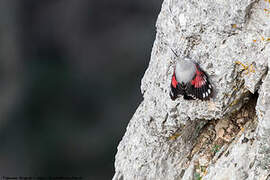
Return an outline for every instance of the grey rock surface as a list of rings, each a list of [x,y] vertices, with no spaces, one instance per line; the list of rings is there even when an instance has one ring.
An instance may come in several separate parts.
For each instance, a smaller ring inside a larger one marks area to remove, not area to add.
[[[258,155],[257,153],[258,159],[258,165],[262,168],[268,170],[270,170],[270,122],[270,75],[269,71],[270,67],[270,59],[268,59],[268,73],[266,77],[263,81],[263,82],[262,86],[260,90],[260,94],[256,108],[259,123],[258,124],[257,132],[258,138]],[[268,46],[267,49],[268,50],[268,54],[270,54],[270,46]]]
[[[130,121],[125,134],[118,147],[115,162],[115,171],[114,180],[123,179],[191,179],[192,163],[189,156],[201,128],[208,122],[204,120],[211,120],[222,119],[238,111],[244,104],[249,96],[259,90],[258,104],[256,108],[258,120],[258,126],[246,130],[239,138],[235,138],[226,149],[231,152],[226,156],[220,155],[215,162],[208,166],[204,179],[257,179],[256,177],[267,178],[267,172],[270,172],[269,162],[270,156],[270,118],[269,106],[270,86],[269,74],[266,78],[270,54],[269,40],[270,34],[270,16],[265,9],[270,6],[268,1],[248,0],[236,1],[232,0],[226,1],[164,0],[156,25],[157,29],[156,39],[153,46],[150,63],[142,80],[141,89],[144,99]],[[170,83],[176,59],[170,48],[175,50],[181,58],[186,56],[199,63],[208,74],[215,89],[215,96],[209,101],[186,101],[181,97],[173,101],[169,98]],[[244,137],[255,138],[254,142],[242,143]]]
[[[263,80],[262,85],[259,91],[259,96],[256,107],[256,112],[258,121],[258,125],[256,127],[256,131],[252,131],[255,129],[254,127],[249,129],[242,134],[240,138],[236,139],[230,146],[224,154],[220,157],[216,163],[211,165],[208,169],[208,174],[202,178],[206,180],[209,179],[221,180],[224,179],[231,179],[235,180],[242,179],[252,180],[259,179],[263,179],[265,180],[270,178],[270,112],[270,82],[269,69],[267,75]],[[243,143],[244,138],[250,139],[254,139],[254,141],[250,141]],[[270,49],[268,45],[265,51],[270,53],[269,49]],[[270,62],[268,58],[268,67]]]

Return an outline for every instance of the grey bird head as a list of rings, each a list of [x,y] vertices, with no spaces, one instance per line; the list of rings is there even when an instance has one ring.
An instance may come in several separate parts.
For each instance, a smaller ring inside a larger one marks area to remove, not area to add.
[[[193,78],[196,72],[196,66],[194,62],[187,58],[183,59],[178,58],[176,65],[175,72],[176,80],[180,83],[185,83],[185,84],[191,81]]]

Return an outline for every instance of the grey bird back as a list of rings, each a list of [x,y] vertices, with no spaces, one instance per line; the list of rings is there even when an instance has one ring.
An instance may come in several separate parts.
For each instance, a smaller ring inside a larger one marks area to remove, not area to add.
[[[189,60],[178,60],[176,66],[175,74],[176,76],[176,80],[180,83],[186,83],[190,81],[191,81],[194,76],[196,72],[196,67],[194,63],[195,62],[193,62]]]

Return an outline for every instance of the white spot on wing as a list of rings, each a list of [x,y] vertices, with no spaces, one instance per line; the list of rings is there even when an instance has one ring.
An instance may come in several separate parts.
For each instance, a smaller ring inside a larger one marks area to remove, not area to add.
[[[205,93],[203,93],[203,98],[205,98]]]
[[[201,84],[201,86],[205,84],[205,81],[202,81]]]
[[[211,89],[208,89],[208,93],[210,94],[211,93]]]

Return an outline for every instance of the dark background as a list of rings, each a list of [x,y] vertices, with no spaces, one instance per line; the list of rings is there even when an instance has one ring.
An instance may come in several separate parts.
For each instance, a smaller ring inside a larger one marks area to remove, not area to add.
[[[161,7],[161,0],[117,0],[113,1],[103,0],[48,0],[44,1],[32,0],[0,0],[0,146],[0,176],[81,176],[87,179],[111,179],[114,173],[114,157],[116,153],[118,144],[125,132],[126,127],[142,98],[140,91],[140,81],[149,62],[152,46],[155,36],[155,22]]]

